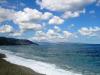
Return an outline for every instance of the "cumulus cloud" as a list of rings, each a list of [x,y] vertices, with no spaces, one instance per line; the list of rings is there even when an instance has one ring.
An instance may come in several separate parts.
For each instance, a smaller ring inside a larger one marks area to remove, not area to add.
[[[11,20],[16,24],[18,25],[21,31],[25,31],[30,29],[34,30],[38,30],[42,29],[42,25],[38,24],[34,22],[31,23],[30,21],[33,19],[40,19],[40,18],[42,15],[42,13],[35,9],[25,8],[24,11],[16,11],[9,9],[1,8],[0,6],[0,22],[6,21],[7,20]],[[49,16],[50,18],[50,13],[45,12],[47,13],[44,15],[45,19],[49,18],[47,17]],[[7,32],[10,27],[8,27],[8,29],[3,28],[5,29],[5,32]],[[3,33],[3,30],[2,31]]]
[[[53,24],[58,25],[63,23],[64,21],[64,20],[57,16],[55,16],[49,20],[49,24]]]
[[[37,10],[38,9],[24,8],[23,11],[15,11],[10,9],[0,8],[1,12],[0,10],[1,15],[0,13],[0,19],[2,19],[0,22],[2,22],[8,19],[8,20],[12,20],[13,22],[19,26],[20,30],[21,31],[17,31],[13,30],[12,26],[8,25],[3,25],[5,26],[1,27],[0,32],[3,33],[11,33],[10,36],[21,36],[25,31],[30,30],[35,31],[34,37],[31,39],[40,41],[42,40],[47,41],[51,41],[51,42],[55,41],[58,42],[62,42],[66,40],[70,39],[74,37],[73,33],[72,33],[68,31],[63,31],[59,28],[61,27],[56,26],[55,25],[53,29],[48,29],[47,32],[44,32],[43,30],[45,26],[41,24],[39,24],[37,20],[47,20],[49,21],[49,25],[50,24],[58,25],[63,23],[64,21],[63,19],[57,16],[53,16],[53,14],[49,12],[45,12],[43,13]]]
[[[76,11],[72,12],[73,11],[68,11],[64,12],[64,15],[63,13],[62,18],[67,19],[77,17],[79,17],[81,13],[85,13],[86,12],[84,8],[83,10]]]
[[[84,36],[97,36],[98,34],[99,32],[100,34],[100,27],[93,27],[95,28],[91,27],[87,28],[88,27],[83,27],[77,31],[79,32],[79,33]]]
[[[41,17],[43,20],[47,20],[51,18],[53,15],[53,14],[49,12],[45,12]]]
[[[0,28],[0,33],[9,33],[13,32],[13,27],[9,25],[5,25],[1,27]]]
[[[79,9],[85,5],[91,3],[95,1],[96,0],[38,0],[36,1],[37,3],[38,4],[42,7],[40,8],[44,8],[54,11],[64,11],[69,10],[67,11],[71,10],[75,10]]]
[[[43,13],[37,10],[37,9],[26,8],[25,7],[23,11],[19,11],[15,13],[13,19],[15,23],[23,22],[30,21],[43,20],[48,20],[52,15],[52,13],[48,12]]]
[[[37,0],[36,3],[41,6],[42,10],[44,8],[52,11],[56,11],[63,12],[63,13],[62,17],[66,19],[80,16],[81,13],[85,13],[84,6],[92,3],[96,1],[97,0]]]
[[[27,30],[35,30],[33,31],[37,30],[35,31],[40,30],[44,27],[40,24],[32,23],[27,22],[29,23],[20,23],[19,28],[20,26],[20,28],[23,32]]]
[[[72,33],[67,31],[63,31],[64,38],[70,38],[70,36],[74,35]]]
[[[61,35],[60,34],[51,29],[50,28],[46,34],[49,38],[49,39],[53,40],[53,39],[57,40],[55,39],[62,38],[60,37]]]
[[[25,7],[23,11],[19,11],[14,13],[12,19],[14,23],[18,24],[21,30],[24,31],[31,29],[32,30],[41,30],[44,26],[38,23],[38,21],[44,20],[48,20],[49,18],[53,16],[53,14],[49,12],[45,12],[43,13],[37,10],[37,9],[26,8]]]
[[[31,40],[38,41],[43,41],[56,42],[65,42],[70,40],[71,39],[75,38],[75,37],[74,33],[72,33],[68,31],[63,31],[58,27],[57,26],[53,28],[55,29],[48,29],[48,31],[46,32],[41,31],[37,31],[33,37],[32,36]]]
[[[45,12],[43,13],[37,10],[38,9],[24,8],[23,11],[16,11],[9,9],[1,8],[0,6],[0,23],[6,21],[7,20],[11,20],[16,24],[18,25],[21,31],[25,31],[30,29],[33,30],[39,30],[43,28],[43,25],[37,23],[39,22],[36,21],[44,20],[48,20],[49,18],[53,16],[53,14],[49,12]]]
[[[14,10],[11,10],[0,7],[0,22],[2,22],[6,20],[11,20],[11,17],[13,17]]]

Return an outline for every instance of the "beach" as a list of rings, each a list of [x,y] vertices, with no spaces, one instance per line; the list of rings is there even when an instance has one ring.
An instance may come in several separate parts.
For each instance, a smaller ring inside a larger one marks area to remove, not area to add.
[[[42,75],[44,74],[40,74],[26,67],[13,64],[3,59],[3,58],[7,58],[6,57],[4,54],[0,54],[0,75]]]

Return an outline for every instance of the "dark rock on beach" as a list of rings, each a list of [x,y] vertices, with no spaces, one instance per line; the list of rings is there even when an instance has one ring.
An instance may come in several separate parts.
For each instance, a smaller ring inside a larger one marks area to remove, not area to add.
[[[5,54],[1,54],[0,52],[0,60],[2,58],[6,58],[6,55]]]

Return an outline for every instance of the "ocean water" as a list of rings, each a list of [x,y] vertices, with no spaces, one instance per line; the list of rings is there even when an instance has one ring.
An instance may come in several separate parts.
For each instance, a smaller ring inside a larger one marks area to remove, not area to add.
[[[25,66],[30,68],[37,72],[42,73],[48,75],[100,75],[100,45],[98,44],[74,44],[68,43],[65,43],[61,44],[43,44],[42,46],[42,44],[38,46],[34,45],[23,45],[17,46],[19,45],[15,46],[0,46],[0,53],[3,53],[7,55],[7,58],[4,58],[8,61],[12,63]]]

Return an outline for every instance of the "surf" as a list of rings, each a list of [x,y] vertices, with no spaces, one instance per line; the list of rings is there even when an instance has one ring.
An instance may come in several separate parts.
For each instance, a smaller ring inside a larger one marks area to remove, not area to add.
[[[23,66],[27,67],[39,73],[45,74],[48,75],[83,75],[80,73],[76,73],[72,71],[68,70],[66,70],[59,68],[54,64],[52,64],[44,62],[31,59],[28,59],[18,56],[12,52],[11,51],[3,50],[0,49],[0,53],[6,54],[7,58],[5,58],[5,60],[11,63]]]

